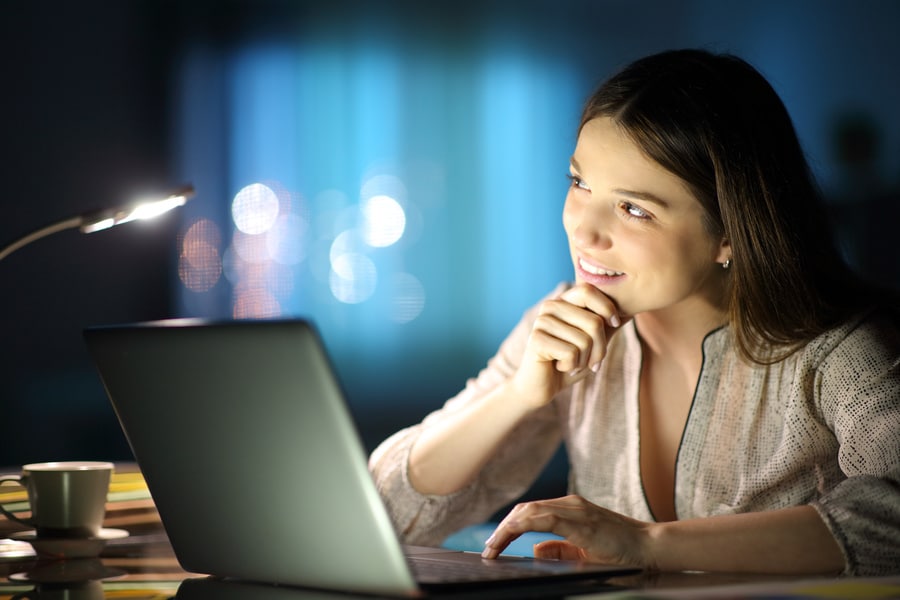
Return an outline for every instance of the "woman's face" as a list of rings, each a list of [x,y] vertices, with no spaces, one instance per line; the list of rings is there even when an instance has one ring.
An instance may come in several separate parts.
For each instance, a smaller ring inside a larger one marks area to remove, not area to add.
[[[730,249],[721,238],[712,236],[703,225],[704,210],[682,180],[647,157],[610,118],[602,117],[589,121],[582,129],[571,162],[572,183],[567,194],[563,217],[577,280],[595,286],[614,301],[624,316],[681,306],[708,305],[720,296],[723,277],[721,265],[730,255]]]

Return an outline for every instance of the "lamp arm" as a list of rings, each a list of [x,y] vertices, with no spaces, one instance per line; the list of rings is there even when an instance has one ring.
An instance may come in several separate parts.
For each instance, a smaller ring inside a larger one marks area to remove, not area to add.
[[[83,233],[90,233],[103,230],[116,225],[136,220],[142,220],[156,217],[174,208],[184,205],[194,194],[194,189],[192,185],[185,185],[173,191],[167,196],[159,199],[149,200],[123,207],[95,211],[68,218],[37,230],[17,240],[0,250],[0,261],[22,247],[42,238],[67,229],[80,228]]]
[[[83,216],[75,216],[44,227],[29,234],[17,240],[0,250],[0,260],[2,260],[17,250],[29,244],[42,238],[64,230],[76,228],[82,225],[84,220]]]

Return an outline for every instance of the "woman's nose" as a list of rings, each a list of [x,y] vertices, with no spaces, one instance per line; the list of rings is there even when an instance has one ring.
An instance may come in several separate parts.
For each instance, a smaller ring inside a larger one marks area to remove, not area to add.
[[[604,248],[609,247],[611,239],[609,235],[608,225],[604,219],[594,211],[584,211],[573,224],[571,231],[571,236],[576,245],[583,248]]]

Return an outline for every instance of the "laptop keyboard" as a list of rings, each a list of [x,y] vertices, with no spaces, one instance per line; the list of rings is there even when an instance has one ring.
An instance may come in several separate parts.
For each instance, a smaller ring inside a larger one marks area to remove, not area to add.
[[[448,560],[446,555],[437,558],[426,555],[412,556],[407,557],[409,563],[416,580],[425,583],[475,582],[482,581],[497,581],[527,579],[562,573],[563,569],[552,562],[513,558],[509,559],[486,560],[476,553],[461,553],[453,555],[452,560]]]

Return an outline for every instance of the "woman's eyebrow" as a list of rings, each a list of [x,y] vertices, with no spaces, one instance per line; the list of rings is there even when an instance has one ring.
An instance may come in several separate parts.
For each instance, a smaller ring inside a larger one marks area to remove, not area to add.
[[[664,208],[670,208],[670,203],[656,195],[651,193],[623,188],[616,188],[611,191],[618,195],[624,196],[633,199],[649,202]],[[570,163],[573,169],[577,172],[581,173],[581,167],[573,155],[570,159]]]
[[[652,193],[626,189],[622,188],[616,188],[612,190],[615,194],[638,200],[641,200],[655,204],[663,208],[669,208],[669,202],[668,202]]]

